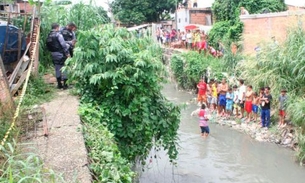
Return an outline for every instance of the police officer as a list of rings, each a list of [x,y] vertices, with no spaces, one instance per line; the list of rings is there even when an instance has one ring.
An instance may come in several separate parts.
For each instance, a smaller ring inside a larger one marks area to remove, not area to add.
[[[61,71],[61,70],[64,65],[67,58],[70,57],[69,49],[69,45],[65,42],[63,37],[59,30],[59,24],[55,23],[52,24],[52,29],[47,38],[46,44],[48,49],[51,53],[52,59],[55,66],[55,71],[59,89],[67,89],[68,87],[66,81],[67,83],[67,78],[66,74]],[[63,85],[62,83],[63,80]]]
[[[77,28],[75,24],[74,23],[70,23],[66,25],[67,26],[61,29],[62,36],[63,34],[64,39],[70,46],[69,52],[70,52],[71,57],[73,57],[73,49],[76,42],[76,39],[75,32]]]

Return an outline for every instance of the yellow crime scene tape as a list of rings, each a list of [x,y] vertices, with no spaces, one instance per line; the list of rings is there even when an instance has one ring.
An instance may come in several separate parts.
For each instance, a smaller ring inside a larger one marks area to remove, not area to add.
[[[30,62],[28,71],[26,77],[26,79],[24,85],[22,89],[22,93],[21,94],[20,99],[13,117],[12,122],[9,129],[7,131],[4,137],[1,142],[1,145],[4,146],[5,142],[6,142],[8,137],[10,133],[14,127],[18,116],[19,116],[20,109],[28,84],[29,80],[32,70],[33,65],[35,58],[37,46],[39,40],[40,32],[40,27],[38,24],[35,43],[34,48],[32,53],[32,57]]]

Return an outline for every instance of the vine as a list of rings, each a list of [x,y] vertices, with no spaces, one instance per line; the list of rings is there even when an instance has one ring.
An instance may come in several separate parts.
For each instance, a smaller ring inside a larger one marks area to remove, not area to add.
[[[111,25],[106,25],[86,31],[79,31],[77,47],[75,49],[75,56],[66,62],[70,69],[72,78],[77,81],[76,87],[81,95],[81,103],[86,104],[91,103],[100,114],[99,122],[107,127],[114,136],[122,156],[132,162],[138,160],[143,161],[147,157],[150,150],[155,146],[164,148],[167,152],[170,159],[172,160],[176,159],[178,153],[177,148],[177,132],[179,125],[180,109],[164,98],[161,93],[161,83],[164,82],[164,70],[161,59],[162,55],[160,47],[154,43],[152,39],[147,37],[139,37],[127,31],[125,28],[115,28]],[[89,113],[85,115],[93,115]]]

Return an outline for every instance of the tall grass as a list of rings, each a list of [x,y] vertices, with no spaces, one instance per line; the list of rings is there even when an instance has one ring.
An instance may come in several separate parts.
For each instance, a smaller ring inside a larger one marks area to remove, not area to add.
[[[299,127],[297,131],[298,135],[298,142],[299,146],[297,155],[300,162],[305,160],[305,107],[305,55],[305,30],[300,26],[298,26],[289,30],[287,38],[282,44],[278,45],[274,43],[268,43],[263,47],[258,59],[249,59],[239,63],[237,67],[240,72],[242,77],[257,88],[264,86],[270,86],[273,97],[273,106],[276,110],[278,103],[278,97],[282,88],[287,89],[289,98],[287,105],[287,113],[289,118],[293,124]]]
[[[41,23],[40,46],[40,61],[44,67],[52,66],[52,61],[49,53],[46,47],[46,39],[51,29],[51,24],[56,22],[63,26],[64,26],[70,22],[74,22],[77,26],[79,30],[88,30],[96,26],[104,24],[110,21],[105,10],[102,8],[94,5],[94,1],[90,1],[90,4],[85,4],[82,2],[74,5],[70,8],[68,8],[51,3],[44,3],[41,9],[40,16],[41,14]]]
[[[15,142],[13,143],[7,143],[5,147],[1,146],[0,147],[1,154],[0,158],[5,161],[1,164],[0,171],[0,182],[7,183],[14,183],[18,182],[23,183],[41,183],[45,182],[54,183],[63,183],[65,182],[62,176],[55,173],[53,170],[45,168],[41,160],[36,154],[32,153],[22,153],[17,151],[17,147]]]

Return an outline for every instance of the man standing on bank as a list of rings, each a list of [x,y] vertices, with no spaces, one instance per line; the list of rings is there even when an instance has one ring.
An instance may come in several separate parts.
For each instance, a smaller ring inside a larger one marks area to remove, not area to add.
[[[55,23],[53,23],[51,27],[52,29],[49,34],[47,38],[46,45],[48,49],[51,53],[51,55],[55,68],[55,72],[57,80],[58,85],[58,89],[67,89],[68,87],[66,83],[67,82],[67,78],[66,74],[61,71],[61,70],[64,65],[67,58],[70,57],[69,49],[69,45],[67,44],[66,43],[62,35],[59,30],[59,24]],[[63,85],[62,83],[63,80]]]
[[[270,110],[272,98],[272,95],[270,93],[270,87],[265,87],[264,93],[262,97],[260,99],[261,107],[262,111],[261,109],[261,115],[262,127],[264,127],[269,128],[270,126]]]

